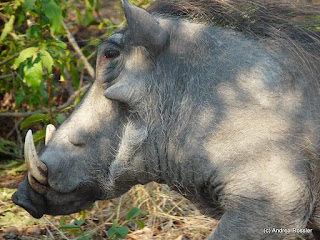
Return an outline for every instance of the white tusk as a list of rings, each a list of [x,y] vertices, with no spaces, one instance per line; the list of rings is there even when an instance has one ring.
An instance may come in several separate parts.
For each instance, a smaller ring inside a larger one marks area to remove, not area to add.
[[[25,144],[24,151],[25,159],[27,166],[28,170],[34,178],[38,181],[43,184],[47,184],[47,179],[46,175],[47,173],[47,169],[46,165],[42,162],[40,160],[37,154],[34,144],[33,139],[32,132],[30,129],[27,133],[25,140]]]
[[[33,189],[40,194],[44,194],[48,192],[48,187],[44,185],[38,183],[30,172],[26,173],[28,174],[28,181],[29,183],[32,188]]]
[[[46,146],[50,140],[51,139],[53,135],[56,130],[55,126],[51,124],[47,125],[46,129],[45,144]]]

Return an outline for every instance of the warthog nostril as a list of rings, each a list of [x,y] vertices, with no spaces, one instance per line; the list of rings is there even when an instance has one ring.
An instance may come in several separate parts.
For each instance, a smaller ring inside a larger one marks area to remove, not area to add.
[[[81,146],[86,145],[87,140],[87,136],[88,137],[86,132],[84,131],[78,130],[74,130],[76,131],[71,131],[68,136],[68,138],[69,142],[76,146]]]

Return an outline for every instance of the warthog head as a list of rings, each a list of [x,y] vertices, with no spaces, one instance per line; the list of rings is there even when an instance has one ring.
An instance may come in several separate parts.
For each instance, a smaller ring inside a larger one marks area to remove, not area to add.
[[[96,80],[82,101],[74,112],[62,125],[56,132],[52,125],[47,130],[46,145],[39,156],[36,152],[31,131],[27,134],[25,144],[25,157],[28,168],[27,178],[20,184],[18,191],[12,197],[13,201],[24,208],[35,217],[39,218],[44,214],[58,215],[74,213],[91,205],[95,200],[113,198],[119,196],[130,189],[134,184],[149,182],[149,175],[142,169],[141,145],[148,136],[148,128],[134,110],[139,104],[141,98],[147,98],[148,79],[154,77],[156,70],[156,59],[168,42],[169,36],[166,30],[146,11],[132,5],[126,0],[123,3],[128,25],[105,41],[100,46],[97,57]]]

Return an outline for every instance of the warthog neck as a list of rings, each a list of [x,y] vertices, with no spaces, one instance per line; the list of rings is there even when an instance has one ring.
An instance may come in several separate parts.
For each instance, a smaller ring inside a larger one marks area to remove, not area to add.
[[[146,159],[144,168],[148,175],[139,175],[142,177],[148,177],[148,181],[153,181],[166,184],[197,205],[202,212],[217,219],[221,217],[223,210],[219,202],[219,198],[223,190],[223,184],[216,169],[216,168],[206,155],[206,153],[201,151],[201,147],[205,138],[203,138],[190,142],[188,139],[194,136],[190,131],[185,137],[183,142],[179,137],[172,137],[168,139],[164,134],[158,134],[146,149],[148,149],[148,156],[153,156]],[[141,180],[143,181],[147,180],[145,178]]]

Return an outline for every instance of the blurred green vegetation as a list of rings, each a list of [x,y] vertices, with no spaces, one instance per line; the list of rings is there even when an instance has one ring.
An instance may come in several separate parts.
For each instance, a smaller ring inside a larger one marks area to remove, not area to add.
[[[56,125],[61,124],[84,94],[94,77],[96,50],[100,40],[108,37],[117,29],[125,24],[125,20],[120,0],[84,0],[6,0],[0,2],[0,133],[0,156],[12,157],[17,156],[22,156],[21,152],[23,139],[28,128],[35,130],[34,141],[43,143],[45,133],[44,126],[50,123]],[[134,5],[146,7],[153,1],[147,0],[131,0]],[[17,120],[14,126],[7,123],[7,118],[1,118],[3,113]],[[10,127],[18,129],[22,134],[9,133]],[[19,144],[20,152],[13,148],[13,144]],[[82,57],[75,51],[75,47],[79,47]],[[9,140],[17,143],[3,142]],[[70,35],[75,41],[70,41]]]

